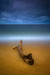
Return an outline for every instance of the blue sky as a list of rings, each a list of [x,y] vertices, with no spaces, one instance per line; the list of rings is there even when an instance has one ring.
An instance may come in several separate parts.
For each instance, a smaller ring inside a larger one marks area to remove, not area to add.
[[[50,24],[50,0],[0,0],[0,24]]]

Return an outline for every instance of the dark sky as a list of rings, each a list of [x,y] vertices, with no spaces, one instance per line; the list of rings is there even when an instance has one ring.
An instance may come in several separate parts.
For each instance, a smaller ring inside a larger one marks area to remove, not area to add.
[[[50,24],[50,0],[0,0],[0,24]]]

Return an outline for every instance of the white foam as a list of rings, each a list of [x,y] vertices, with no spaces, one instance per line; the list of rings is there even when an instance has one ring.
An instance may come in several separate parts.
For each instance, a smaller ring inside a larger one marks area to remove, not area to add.
[[[0,42],[7,41],[13,41],[17,40],[30,41],[50,41],[50,35],[40,35],[28,36],[10,36],[6,35],[4,36],[0,36]]]

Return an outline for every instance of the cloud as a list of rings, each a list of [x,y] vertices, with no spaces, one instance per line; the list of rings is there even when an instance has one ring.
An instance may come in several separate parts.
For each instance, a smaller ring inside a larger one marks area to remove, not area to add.
[[[12,23],[21,24],[19,23],[24,24],[33,24],[44,23],[49,20],[47,16],[37,16],[39,17],[34,16],[32,17],[22,16],[18,17],[20,16],[16,17],[12,16],[12,14],[11,14],[6,13],[5,15],[5,11],[2,15],[2,16],[1,20],[6,22],[6,21],[10,23],[11,22]]]
[[[8,20],[12,22],[15,22],[18,23],[16,22],[21,23],[40,23],[44,22],[42,23],[49,22],[50,17],[48,11],[47,5],[47,1],[45,0],[30,0],[32,1],[28,0],[0,0],[0,17],[1,15],[0,20],[3,20],[4,18],[5,23],[7,19]],[[50,7],[49,6],[49,8],[50,8]],[[49,9],[49,11],[50,11],[50,10]],[[49,18],[48,19],[48,17],[49,17]]]
[[[12,15],[10,13],[6,12],[2,12],[2,17],[11,17]]]

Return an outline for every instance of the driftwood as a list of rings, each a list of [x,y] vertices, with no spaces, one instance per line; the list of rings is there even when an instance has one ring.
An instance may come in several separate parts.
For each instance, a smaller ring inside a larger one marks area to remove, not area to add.
[[[34,64],[34,59],[32,58],[32,54],[30,52],[28,55],[24,55],[22,52],[23,48],[22,50],[22,41],[21,39],[19,45],[12,49],[18,49],[18,51],[20,56],[27,64],[32,65]]]

